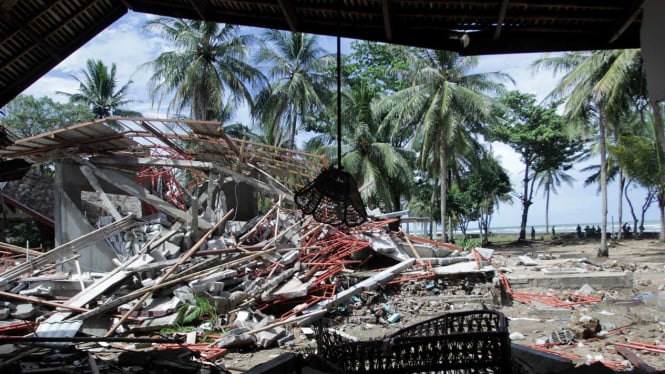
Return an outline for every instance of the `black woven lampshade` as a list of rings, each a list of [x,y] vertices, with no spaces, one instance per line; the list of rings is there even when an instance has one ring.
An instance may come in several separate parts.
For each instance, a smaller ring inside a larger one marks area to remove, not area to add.
[[[294,197],[296,204],[306,214],[310,214],[319,222],[325,223],[336,226],[346,225],[351,227],[359,225],[367,220],[367,214],[355,181],[351,174],[336,168],[326,169],[314,180],[297,192]]]
[[[294,200],[304,214],[310,214],[319,222],[337,226],[358,226],[367,220],[366,210],[355,181],[352,175],[342,170],[342,157],[341,98],[341,56],[340,37],[338,32],[337,39],[337,62],[336,66],[337,90],[337,168],[324,169],[317,178],[295,193]]]

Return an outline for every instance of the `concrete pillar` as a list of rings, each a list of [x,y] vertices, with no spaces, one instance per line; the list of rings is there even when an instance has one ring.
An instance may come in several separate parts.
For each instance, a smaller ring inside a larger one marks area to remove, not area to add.
[[[55,178],[54,193],[55,207],[54,211],[55,227],[55,245],[58,246],[93,231],[93,227],[82,214],[81,190],[85,179],[81,176],[79,165],[67,160],[57,161],[55,167]],[[112,261],[116,256],[110,245],[103,239],[88,248],[81,250],[79,261],[82,271],[106,272],[116,268]],[[62,270],[68,272],[76,272],[74,263],[63,264]],[[66,259],[74,256],[73,252],[62,256]]]

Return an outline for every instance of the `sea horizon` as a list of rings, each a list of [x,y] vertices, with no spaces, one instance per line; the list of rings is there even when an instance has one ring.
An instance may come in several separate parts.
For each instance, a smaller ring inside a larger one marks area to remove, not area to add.
[[[556,233],[567,233],[576,232],[577,225],[579,224],[583,232],[586,226],[597,228],[602,222],[581,222],[579,223],[571,223],[563,224],[557,223],[548,225],[550,234],[553,226],[555,229]],[[520,225],[512,226],[490,227],[490,232],[495,235],[508,234],[519,234]],[[644,232],[660,232],[660,222],[654,220],[644,222]],[[422,223],[407,223],[405,231],[409,233],[422,233]],[[541,235],[546,234],[546,228],[544,224],[536,225],[531,225],[527,224],[527,235],[531,234],[531,226],[535,229],[537,235]],[[614,222],[608,221],[607,228],[608,232],[618,232],[620,227],[618,222]],[[467,230],[467,234],[478,234],[479,230],[476,224],[472,223]],[[631,232],[633,231],[633,220],[627,222],[630,228]],[[459,229],[455,229],[454,234],[458,235],[463,233]],[[439,234],[441,233],[441,226],[438,224],[436,229]]]

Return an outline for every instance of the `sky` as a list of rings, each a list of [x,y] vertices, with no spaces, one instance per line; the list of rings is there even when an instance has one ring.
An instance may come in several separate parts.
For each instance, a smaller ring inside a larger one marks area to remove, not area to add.
[[[139,68],[143,64],[152,60],[162,52],[173,48],[159,37],[144,32],[141,27],[153,16],[131,11],[71,55],[22,93],[37,97],[48,96],[57,101],[66,101],[66,96],[57,95],[56,91],[73,93],[77,91],[79,85],[72,75],[79,76],[88,59],[100,59],[108,66],[115,62],[117,69],[117,83],[122,85],[131,80],[127,97],[133,101],[130,109],[140,112],[146,117],[166,118],[166,103],[153,105],[148,93],[149,70]],[[583,182],[588,175],[579,171],[586,165],[600,163],[593,161],[584,165],[578,165],[568,173],[576,179],[571,186],[561,185],[557,194],[550,197],[549,225],[600,223],[601,219],[601,200],[597,185],[584,187]],[[476,72],[501,72],[509,74],[516,82],[515,86],[509,83],[507,88],[535,94],[538,100],[543,100],[557,83],[557,78],[549,71],[533,72],[529,65],[541,54],[481,55]],[[519,161],[519,156],[506,145],[495,143],[491,146],[509,175],[515,191],[522,191],[523,164]],[[502,204],[492,219],[492,227],[519,226],[522,208],[516,196],[512,205]],[[545,200],[541,191],[534,192],[534,204],[530,207],[528,225],[543,225],[545,221]],[[617,222],[618,188],[616,183],[608,185],[608,222]],[[629,191],[634,205],[639,209],[646,193],[642,188]],[[321,37],[321,46],[333,52],[335,48],[335,37]],[[248,111],[242,108],[234,120],[248,124]],[[651,207],[646,216],[647,221],[658,219],[657,207]],[[348,50],[351,40],[342,39],[342,53]],[[623,222],[630,218],[627,206],[624,201]],[[246,28],[259,33],[260,29]]]

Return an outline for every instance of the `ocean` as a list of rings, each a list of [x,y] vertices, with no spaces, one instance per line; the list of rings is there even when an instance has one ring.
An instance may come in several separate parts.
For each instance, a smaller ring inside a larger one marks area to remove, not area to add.
[[[561,224],[560,223],[550,224],[550,233],[553,225],[557,233],[576,232],[577,223]],[[507,226],[505,227],[491,227],[490,230],[493,234],[519,234],[520,226]],[[644,228],[644,232],[660,232],[660,221],[645,221]],[[404,230],[409,233],[420,234],[422,231],[423,223],[409,223],[403,225],[407,226]],[[608,220],[608,232],[617,232],[620,226],[615,221],[613,227],[611,220]],[[474,221],[467,230],[467,234],[478,234],[479,230]],[[537,235],[541,235],[545,233],[545,225],[533,225]],[[591,223],[581,222],[579,224],[584,231],[585,226],[595,227],[600,226],[600,222]],[[527,225],[527,236],[530,236],[531,225]],[[632,220],[628,223],[632,232],[633,226]],[[440,234],[442,228],[437,224],[437,230]],[[457,235],[462,233],[456,228],[455,233]]]

